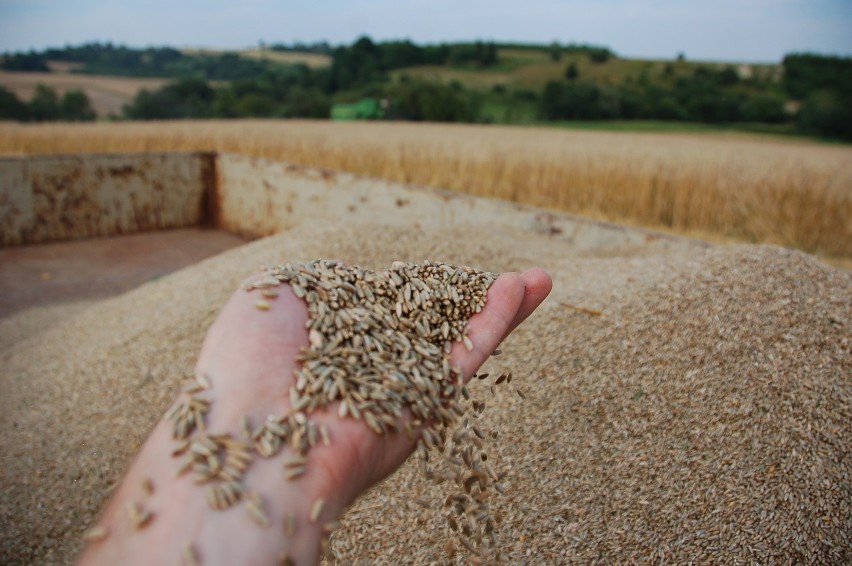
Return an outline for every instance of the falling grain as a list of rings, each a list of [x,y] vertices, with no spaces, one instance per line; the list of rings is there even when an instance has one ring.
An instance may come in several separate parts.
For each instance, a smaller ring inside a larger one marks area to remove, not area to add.
[[[84,532],[83,536],[83,540],[90,542],[95,542],[100,541],[106,538],[108,534],[108,530],[104,527],[99,525],[97,525]]]
[[[266,528],[270,526],[270,522],[261,500],[256,496],[252,498],[247,498],[245,505],[247,511],[251,519],[261,527]]]
[[[299,466],[295,467],[289,467],[285,472],[285,476],[288,481],[291,481],[295,479],[304,474],[306,470],[306,466]]]
[[[325,502],[324,498],[319,498],[313,504],[310,512],[309,519],[311,523],[316,523],[319,517],[322,512]]]
[[[197,552],[194,547],[193,544],[189,543],[184,547],[183,554],[183,560],[184,566],[200,566],[200,563]]]
[[[294,514],[289,514],[285,516],[283,526],[284,533],[289,537],[291,537],[295,534],[296,528],[296,518]]]
[[[585,307],[575,305],[563,302],[559,302],[560,306],[567,308],[586,314],[597,317],[599,317],[603,314],[602,311]]]
[[[126,509],[128,517],[134,530],[140,530],[146,527],[153,518],[153,513],[139,505],[137,502],[127,502]]]
[[[326,536],[330,536],[333,532],[339,528],[340,522],[335,520],[335,521],[328,522],[323,525],[322,531]]]
[[[200,372],[195,372],[195,378],[200,387],[204,390],[209,390],[211,387],[208,377],[204,373]]]

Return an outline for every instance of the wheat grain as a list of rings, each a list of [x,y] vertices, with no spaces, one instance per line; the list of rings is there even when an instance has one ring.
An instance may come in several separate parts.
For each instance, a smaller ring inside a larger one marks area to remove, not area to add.
[[[140,530],[147,526],[154,516],[150,510],[144,508],[136,502],[128,502],[126,505],[126,510],[132,526],[134,530]]]
[[[184,548],[182,557],[184,566],[200,566],[200,562],[196,551],[192,543],[188,543]]]
[[[97,542],[105,539],[108,535],[108,531],[104,526],[97,525],[84,532],[83,536],[83,540],[90,542]]]
[[[310,512],[309,519],[311,523],[316,523],[323,509],[325,502],[324,498],[318,498],[313,504]]]
[[[245,506],[251,519],[261,527],[266,528],[270,526],[270,522],[267,514],[264,508],[262,501],[258,495],[254,493],[247,493],[246,496]]]

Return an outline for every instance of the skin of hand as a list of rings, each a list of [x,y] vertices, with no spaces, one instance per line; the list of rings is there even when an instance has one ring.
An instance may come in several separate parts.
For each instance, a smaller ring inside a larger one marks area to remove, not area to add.
[[[328,427],[331,446],[317,445],[308,452],[307,472],[295,480],[285,481],[282,462],[290,450],[269,459],[256,457],[243,477],[245,485],[260,496],[271,524],[264,529],[250,520],[242,503],[223,511],[210,510],[204,486],[195,485],[190,473],[176,478],[178,460],[169,456],[175,445],[169,424],[162,418],[146,441],[98,523],[109,531],[105,540],[89,543],[80,560],[80,564],[180,564],[185,547],[190,544],[201,564],[267,564],[286,554],[298,565],[318,563],[323,525],[336,519],[358,496],[397,469],[414,450],[415,444],[405,434],[376,435],[362,421],[338,418],[335,404],[327,410],[311,413],[309,418]],[[228,432],[238,436],[242,416],[248,416],[254,428],[268,416],[287,413],[296,357],[307,344],[307,306],[284,284],[266,313],[255,308],[258,292],[237,291],[229,300],[207,333],[196,368],[209,377],[213,402],[207,417],[207,431],[213,434]],[[475,347],[470,352],[457,342],[451,351],[451,364],[461,367],[467,381],[507,335],[538,307],[551,290],[552,280],[544,270],[534,269],[521,273],[504,273],[490,286],[485,308],[469,320],[469,336]],[[134,530],[127,516],[127,506],[135,501],[154,514],[144,529]],[[315,524],[308,520],[311,508],[319,497],[326,502]],[[295,536],[284,536],[285,517],[296,516]],[[155,487],[150,496],[143,491],[143,482]]]

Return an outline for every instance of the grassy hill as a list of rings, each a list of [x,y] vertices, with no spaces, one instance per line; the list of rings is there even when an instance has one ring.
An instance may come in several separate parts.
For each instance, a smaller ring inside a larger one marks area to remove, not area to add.
[[[768,89],[781,91],[782,64],[757,64],[678,60],[652,60],[621,58],[610,54],[602,59],[592,56],[595,51],[563,49],[560,53],[547,46],[498,46],[496,63],[486,66],[471,64],[416,65],[395,69],[390,74],[393,81],[413,80],[450,85],[479,93],[482,100],[481,120],[489,122],[530,124],[540,121],[540,95],[549,83],[555,81],[565,83],[570,67],[574,83],[593,84],[600,88],[646,90],[649,84],[660,90],[672,90],[680,82],[689,81],[702,72],[727,73],[739,84],[738,90],[744,94]],[[662,123],[656,122],[650,124],[644,123],[621,124],[619,128],[633,129],[633,125],[654,130]],[[775,125],[770,125],[769,130],[779,130]]]
[[[492,89],[499,84],[509,88],[540,90],[548,81],[564,79],[567,67],[573,64],[578,71],[578,78],[603,85],[618,85],[625,82],[641,80],[643,74],[666,77],[668,81],[674,81],[679,77],[690,76],[700,67],[718,70],[730,67],[735,69],[741,78],[755,78],[781,80],[781,64],[744,64],[725,62],[646,60],[613,57],[604,62],[594,62],[585,53],[567,53],[554,60],[549,49],[542,47],[498,47],[498,63],[490,67],[424,65],[404,68],[393,72],[394,77],[405,75],[422,79],[449,83],[456,81],[468,88]]]

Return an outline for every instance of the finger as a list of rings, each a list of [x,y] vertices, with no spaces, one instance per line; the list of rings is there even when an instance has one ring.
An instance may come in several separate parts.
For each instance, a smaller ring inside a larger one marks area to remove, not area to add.
[[[260,289],[245,291],[245,284],[258,278],[254,276],[247,279],[226,303],[209,330],[201,353],[208,349],[222,353],[228,352],[237,359],[232,360],[234,365],[244,364],[248,361],[261,360],[265,363],[281,363],[299,353],[299,349],[308,344],[304,325],[308,318],[308,311],[304,302],[296,297],[288,285],[282,285],[274,289],[276,297],[263,296]]]
[[[455,366],[460,366],[465,379],[469,379],[491,354],[504,337],[515,321],[524,300],[525,292],[525,285],[523,277],[516,273],[504,273],[489,287],[486,304],[481,312],[473,316],[469,321],[469,330],[467,335],[473,345],[473,349],[469,352],[464,345],[459,343],[454,344],[451,354],[451,363]]]
[[[246,291],[242,286],[228,300],[207,333],[195,368],[216,382],[217,395],[230,401],[226,404],[218,404],[214,411],[226,420],[259,410],[261,399],[266,411],[289,406],[289,389],[294,380],[293,373],[297,357],[309,343],[305,325],[308,318],[308,310],[303,301],[296,296],[287,284],[276,288],[277,297],[263,296],[260,290]],[[260,308],[257,301],[263,301]]]
[[[504,335],[503,339],[514,331],[524,320],[530,316],[549,294],[552,289],[552,280],[549,274],[541,268],[533,268],[522,273],[521,276],[525,286],[523,299],[517,313],[508,330]]]

